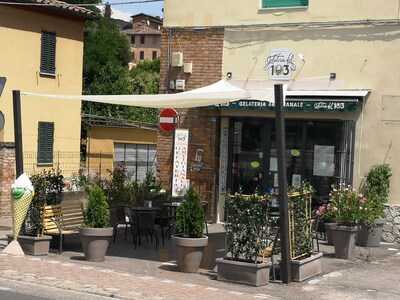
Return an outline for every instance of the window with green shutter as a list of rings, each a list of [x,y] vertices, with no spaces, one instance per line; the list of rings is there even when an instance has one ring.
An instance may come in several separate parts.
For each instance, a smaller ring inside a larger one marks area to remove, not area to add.
[[[307,0],[262,0],[262,8],[273,8],[300,7],[307,7],[309,3],[309,1]]]
[[[50,122],[38,122],[38,143],[37,160],[37,164],[41,165],[45,164],[46,165],[53,165],[53,155],[54,133],[54,123]]]
[[[41,37],[41,54],[40,69],[40,73],[43,75],[53,75],[53,77],[56,73],[56,33],[43,31]]]

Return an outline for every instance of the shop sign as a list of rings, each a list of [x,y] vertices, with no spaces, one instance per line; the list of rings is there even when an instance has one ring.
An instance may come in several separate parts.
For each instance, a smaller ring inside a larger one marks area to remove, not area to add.
[[[344,101],[340,99],[293,99],[287,98],[285,105],[285,111],[292,112],[353,112],[357,110],[358,104],[358,99],[347,99]],[[266,101],[248,100],[239,100],[241,101],[232,102],[226,105],[218,105],[218,107],[222,109],[255,110],[274,111],[274,103]]]
[[[270,80],[282,81],[286,81],[291,80],[293,74],[296,70],[296,66],[295,55],[290,49],[283,49],[272,49],[271,53],[267,58],[265,67],[268,72]]]

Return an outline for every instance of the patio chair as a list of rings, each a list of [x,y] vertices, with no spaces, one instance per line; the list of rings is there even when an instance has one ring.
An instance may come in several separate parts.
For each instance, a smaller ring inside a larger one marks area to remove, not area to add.
[[[151,242],[151,243],[155,242],[155,248],[157,249],[159,245],[159,240],[156,221],[156,211],[135,211],[136,227],[136,235],[137,243],[140,247],[142,240],[142,236],[146,237],[146,240]]]
[[[156,220],[156,224],[159,225],[161,233],[162,242],[162,246],[166,245],[165,244],[165,237],[170,238],[173,233],[175,229],[176,223],[176,207],[169,205],[164,205],[161,209],[159,216],[157,216]]]
[[[126,206],[120,206],[112,208],[111,209],[111,223],[113,227],[113,241],[115,244],[116,240],[118,231],[118,227],[122,224],[125,228],[124,232],[125,240],[127,240],[128,227],[129,229],[130,227],[131,232],[133,232],[134,226],[134,221],[130,208]]]
[[[206,201],[202,201],[201,204],[204,214],[204,221],[206,232],[207,237],[209,233],[208,230],[207,217],[208,207],[208,202]]]

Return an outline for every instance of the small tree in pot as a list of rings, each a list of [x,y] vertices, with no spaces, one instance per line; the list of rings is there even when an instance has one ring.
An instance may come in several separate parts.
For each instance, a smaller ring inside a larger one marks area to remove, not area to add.
[[[384,164],[375,166],[371,169],[361,187],[361,192],[365,195],[365,200],[361,207],[360,226],[360,230],[357,237],[357,243],[359,246],[370,247],[378,247],[382,236],[383,226],[384,222],[382,218],[384,217],[385,205],[387,204],[390,190],[390,179],[392,175],[390,165]]]
[[[88,261],[104,261],[106,253],[113,235],[113,229],[110,225],[110,219],[109,208],[106,197],[102,189],[98,185],[89,186],[89,195],[88,204],[85,213],[85,228],[81,228],[80,235],[82,245],[85,256]]]
[[[335,186],[330,194],[330,202],[328,206],[328,215],[337,221],[337,225],[332,229],[333,237],[333,242],[335,249],[335,256],[338,258],[348,259],[352,258],[355,246],[356,237],[358,230],[358,225],[361,215],[361,207],[365,201],[365,197],[359,193],[350,186],[346,186],[342,184],[337,187]]]
[[[177,250],[178,267],[182,272],[191,273],[197,272],[202,259],[204,249],[208,244],[208,237],[203,234],[205,221],[204,212],[201,206],[198,194],[197,194],[191,186],[184,197],[185,201],[178,207],[176,215],[176,224],[177,234],[173,236]]]

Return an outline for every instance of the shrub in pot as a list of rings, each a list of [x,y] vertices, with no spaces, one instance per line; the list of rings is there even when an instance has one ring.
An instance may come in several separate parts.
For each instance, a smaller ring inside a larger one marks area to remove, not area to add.
[[[35,193],[29,208],[25,222],[22,230],[22,234],[17,238],[25,254],[37,256],[41,256],[48,255],[52,237],[43,234],[44,227],[43,224],[43,210],[46,205],[59,204],[61,200],[61,196],[64,188],[64,178],[60,170],[49,169],[41,172],[30,177]]]
[[[204,249],[208,244],[208,237],[203,234],[205,221],[204,212],[201,206],[198,194],[197,194],[191,186],[184,197],[184,201],[178,208],[176,214],[176,235],[173,236],[177,251],[177,257],[178,267],[180,271],[188,273],[193,273],[198,271],[203,255]]]
[[[364,200],[361,207],[360,226],[360,230],[357,237],[357,245],[365,247],[378,247],[381,240],[384,222],[383,218],[384,216],[385,204],[387,204],[390,190],[390,179],[392,175],[390,165],[384,164],[375,166],[370,170],[366,177],[366,178],[361,187],[361,191],[364,195]]]
[[[102,189],[97,184],[89,187],[88,195],[89,193],[88,204],[85,213],[85,227],[80,229],[80,237],[85,257],[88,261],[104,261],[106,253],[113,235],[113,229],[110,225],[110,219],[109,208],[106,197]]]
[[[218,280],[240,283],[256,286],[266,285],[269,280],[270,264],[260,257],[262,253],[270,247],[273,237],[269,236],[268,223],[268,200],[267,196],[253,195],[248,196],[239,194],[236,194],[229,197],[225,204],[227,220],[225,225],[227,242],[227,255],[223,258],[217,259],[218,276]]]
[[[335,256],[338,258],[351,259],[353,256],[358,228],[361,212],[360,208],[365,198],[350,186],[346,186],[342,183],[338,187],[334,187],[330,194],[330,202],[328,206],[328,215],[337,221],[337,225],[332,229],[333,237],[333,242],[335,249]]]
[[[329,217],[327,213],[328,213],[328,204],[324,204],[320,206],[315,210],[315,216],[320,220],[318,221],[322,222],[323,230],[325,231],[327,244],[329,245],[333,245],[333,239],[332,228],[336,227],[337,223],[334,219]]]
[[[313,190],[312,186],[307,183],[303,183],[300,187],[292,188],[288,196],[289,202],[289,216],[290,224],[289,228],[290,245],[291,267],[291,273],[293,281],[301,282],[318,275],[322,273],[322,253],[315,253],[313,250],[313,231],[316,225],[312,218],[312,196]],[[322,209],[316,212],[323,213],[326,211]]]

